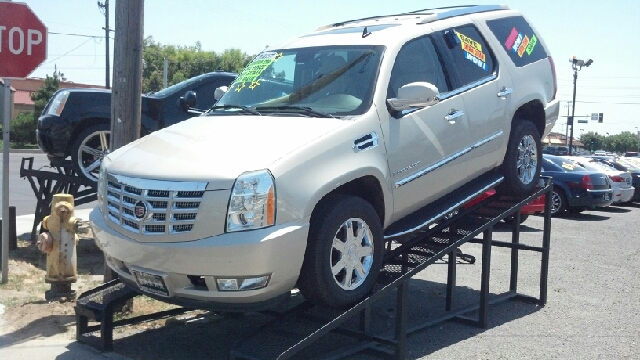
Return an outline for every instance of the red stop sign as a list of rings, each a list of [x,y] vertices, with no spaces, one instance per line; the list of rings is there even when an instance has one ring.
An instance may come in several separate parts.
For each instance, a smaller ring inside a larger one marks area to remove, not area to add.
[[[26,4],[20,3],[0,1],[0,77],[14,78],[25,78],[41,64],[47,58],[47,29],[39,19]]]

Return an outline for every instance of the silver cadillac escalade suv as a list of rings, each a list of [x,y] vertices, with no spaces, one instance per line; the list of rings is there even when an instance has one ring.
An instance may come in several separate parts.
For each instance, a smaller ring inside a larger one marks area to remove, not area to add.
[[[380,270],[391,225],[396,230],[403,220],[487,173],[501,174],[500,192],[523,195],[533,190],[540,172],[542,138],[550,131],[559,114],[554,64],[540,35],[520,13],[502,6],[469,6],[426,10],[335,23],[276,46],[269,47],[255,57],[210,110],[202,115],[160,130],[111,153],[104,159],[99,176],[98,204],[90,216],[95,239],[104,252],[109,266],[130,286],[153,297],[185,306],[241,311],[272,305],[297,287],[306,298],[320,305],[343,307],[358,301],[370,292]]]

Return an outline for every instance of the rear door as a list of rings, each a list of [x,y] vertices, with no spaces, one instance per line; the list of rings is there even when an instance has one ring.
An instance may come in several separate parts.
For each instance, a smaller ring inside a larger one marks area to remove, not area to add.
[[[504,156],[504,151],[509,134],[510,122],[508,111],[512,106],[511,101],[511,95],[513,88],[511,78],[507,70],[500,67],[495,55],[482,35],[475,25],[467,21],[455,26],[442,29],[441,33],[457,79],[456,91],[461,92],[468,118],[469,134],[470,145],[473,149],[470,156],[474,159],[474,168],[482,172],[486,171],[501,163]]]

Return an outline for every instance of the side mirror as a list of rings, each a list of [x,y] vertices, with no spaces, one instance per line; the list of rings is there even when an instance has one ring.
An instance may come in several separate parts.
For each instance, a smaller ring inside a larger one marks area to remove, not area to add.
[[[184,112],[188,112],[190,108],[196,107],[195,106],[197,102],[197,97],[195,92],[193,91],[187,91],[184,96],[179,98],[177,106]]]
[[[439,100],[437,96],[439,94],[436,86],[427,82],[415,82],[404,85],[398,91],[398,97],[396,98],[388,99],[387,102],[392,109],[396,111],[401,111],[416,108],[420,108],[437,104]]]
[[[217,87],[214,93],[214,98],[216,101],[220,99],[228,90],[228,87],[226,86]]]

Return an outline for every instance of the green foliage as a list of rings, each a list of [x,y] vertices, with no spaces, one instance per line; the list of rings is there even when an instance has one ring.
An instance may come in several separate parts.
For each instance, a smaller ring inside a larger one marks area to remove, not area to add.
[[[58,89],[60,84],[60,79],[65,75],[60,72],[54,70],[53,76],[46,75],[45,84],[34,93],[30,95],[35,104],[35,115],[36,119],[42,112],[42,111],[52,96]]]
[[[252,57],[236,49],[228,49],[219,54],[202,50],[200,42],[196,42],[195,46],[185,46],[163,45],[154,41],[153,37],[148,37],[144,39],[143,50],[143,83],[142,88],[144,93],[161,90],[163,86],[163,80],[164,58],[168,59],[168,86],[172,85],[201,74],[217,70],[236,72],[241,71],[251,59]]]
[[[43,86],[31,95],[31,99],[35,102],[35,112],[25,112],[18,114],[15,118],[11,120],[10,127],[10,136],[11,142],[19,146],[23,146],[27,144],[36,144],[36,138],[37,120],[42,111],[52,96],[59,88],[60,80],[63,76],[62,72],[54,71],[52,76],[47,75]]]
[[[580,141],[585,144],[585,148],[592,151],[599,150],[604,150],[608,152],[612,152],[623,153],[629,151],[635,151],[639,148],[640,140],[636,134],[628,131],[625,131],[620,134],[607,136],[598,134],[597,132],[588,132],[580,136]]]
[[[11,120],[10,127],[10,140],[14,143],[19,145],[30,144],[36,144],[36,135],[37,119],[32,112],[24,112],[19,114],[15,118]]]

